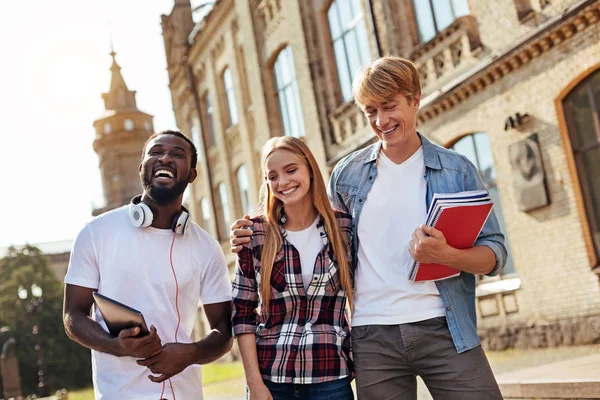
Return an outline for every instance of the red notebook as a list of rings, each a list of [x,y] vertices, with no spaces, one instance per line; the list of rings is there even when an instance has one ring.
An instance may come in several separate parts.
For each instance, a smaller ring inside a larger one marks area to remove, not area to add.
[[[492,209],[493,204],[490,202],[485,203],[470,203],[459,205],[449,205],[440,209],[436,217],[431,225],[443,233],[448,244],[453,247],[463,249],[472,247],[480,233]],[[461,271],[442,264],[426,264],[414,262],[409,278],[413,282],[447,279],[459,275]]]

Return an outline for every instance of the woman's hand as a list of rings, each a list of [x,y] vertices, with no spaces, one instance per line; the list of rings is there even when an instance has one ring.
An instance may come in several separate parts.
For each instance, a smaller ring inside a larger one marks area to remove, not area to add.
[[[273,398],[270,393],[270,392],[264,383],[260,382],[255,385],[251,386],[250,385],[248,389],[249,391],[249,400],[273,400]]]

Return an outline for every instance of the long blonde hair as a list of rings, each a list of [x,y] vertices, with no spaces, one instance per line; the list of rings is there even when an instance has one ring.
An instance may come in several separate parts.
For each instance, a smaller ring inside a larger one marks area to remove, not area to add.
[[[347,257],[349,246],[345,236],[339,227],[335,214],[328,199],[324,181],[319,169],[317,162],[307,145],[300,139],[289,136],[271,138],[263,147],[261,161],[261,175],[264,180],[260,190],[260,208],[266,222],[267,227],[262,251],[260,272],[261,282],[262,312],[268,314],[271,290],[271,277],[275,258],[281,247],[283,241],[279,227],[279,218],[284,204],[272,194],[267,181],[266,165],[268,157],[276,150],[282,149],[292,152],[297,156],[308,166],[310,174],[313,178],[310,190],[314,206],[319,214],[323,217],[329,241],[338,265],[338,271],[340,283],[348,299],[348,303],[352,305],[352,289],[351,266]]]

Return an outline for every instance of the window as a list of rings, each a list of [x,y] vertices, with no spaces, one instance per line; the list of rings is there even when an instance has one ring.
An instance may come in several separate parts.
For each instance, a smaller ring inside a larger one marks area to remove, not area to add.
[[[126,119],[124,122],[124,129],[127,131],[132,131],[134,128],[134,124],[133,120],[129,119]]]
[[[496,181],[496,172],[490,144],[487,134],[481,132],[466,136],[461,139],[452,146],[451,149],[466,156],[478,169],[484,183],[494,204],[494,211],[499,223],[501,230],[505,236],[505,245],[509,250],[509,243],[506,231],[505,224]],[[510,250],[508,252],[508,258],[502,274],[507,274],[515,272]]]
[[[596,266],[600,261],[600,211],[600,161],[600,114],[600,70],[597,70],[576,86],[565,98],[562,102],[567,124],[568,131],[580,185],[587,218],[591,234]]]
[[[109,122],[105,122],[103,128],[104,134],[110,134],[111,132],[111,124]]]
[[[238,170],[237,173],[238,187],[240,195],[242,210],[243,213],[252,216],[252,207],[250,203],[249,192],[249,185],[247,171],[245,165],[241,165]]]
[[[432,39],[441,31],[448,27],[456,19],[461,16],[469,15],[469,11],[468,0],[413,0],[414,11],[415,13],[421,42],[426,42]]]
[[[360,68],[369,64],[371,57],[368,45],[368,38],[360,0],[335,0],[331,5],[328,11],[328,18],[333,44],[339,80],[341,88],[343,100],[348,101],[352,100],[351,83],[354,75]]]
[[[198,124],[191,120],[189,123],[190,123],[190,127],[191,137],[193,142],[196,147],[197,150],[202,148],[200,141],[200,133],[199,129]]]
[[[227,189],[224,183],[222,181],[218,186],[220,213],[219,217],[220,221],[219,226],[219,238],[225,238],[228,236],[229,226],[231,222],[231,218],[229,210],[229,202],[227,193]]]
[[[210,230],[209,226],[210,218],[210,209],[209,202],[208,198],[204,197],[203,197],[200,202],[202,218],[202,226],[205,230],[209,231]]]
[[[145,120],[144,125],[146,131],[151,131],[152,128],[150,122]]]
[[[305,135],[303,118],[301,110],[299,95],[291,49],[288,46],[280,52],[275,63],[275,74],[277,90],[277,96],[279,100],[280,112],[283,127],[285,135],[299,137]]]
[[[235,95],[233,79],[231,71],[228,67],[223,74],[223,80],[228,109],[229,122],[229,126],[235,126],[238,122],[238,116]]]
[[[202,98],[202,102],[204,122],[204,130],[208,148],[213,147],[216,143],[214,131],[213,118],[213,113],[214,111],[210,99],[208,91]]]

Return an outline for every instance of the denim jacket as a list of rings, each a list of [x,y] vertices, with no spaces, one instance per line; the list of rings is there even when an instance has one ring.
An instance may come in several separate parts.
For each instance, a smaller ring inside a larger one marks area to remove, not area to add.
[[[377,176],[377,160],[381,147],[381,140],[374,144],[352,153],[341,160],[334,168],[329,184],[329,197],[333,206],[352,215],[353,249],[356,254],[360,237],[356,234],[362,208]],[[419,133],[422,144],[425,167],[425,179],[427,187],[426,198],[426,206],[428,209],[434,193],[451,193],[485,188],[477,169],[465,156],[433,144]],[[446,315],[450,332],[458,352],[463,352],[478,346],[480,342],[477,333],[475,294],[476,277],[470,273],[462,272],[459,276],[449,279],[437,281],[436,285],[446,308]],[[496,255],[496,265],[489,275],[497,275],[504,266],[507,258],[507,252],[497,219],[493,211],[476,240],[475,246],[487,245]]]

